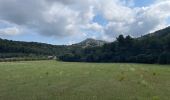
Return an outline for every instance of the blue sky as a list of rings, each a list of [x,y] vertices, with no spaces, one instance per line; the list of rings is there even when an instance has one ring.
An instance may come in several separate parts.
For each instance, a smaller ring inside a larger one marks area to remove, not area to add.
[[[85,0],[72,0],[72,2],[68,0],[49,1],[47,0],[30,0],[25,3],[19,0],[12,1],[10,0],[2,0],[0,3],[0,13],[1,11],[0,20],[0,38],[10,39],[11,40],[40,42],[58,45],[71,44],[79,42],[87,38],[92,38],[104,40],[109,41],[113,41],[119,34],[130,35],[136,37],[146,34],[165,27],[169,26],[170,22],[170,0],[105,0],[106,1],[100,0],[97,1],[93,0],[89,1]],[[126,1],[126,3],[122,2]]]
[[[140,7],[147,6],[151,4],[156,0],[135,0],[134,3],[135,1],[135,6],[138,7]]]

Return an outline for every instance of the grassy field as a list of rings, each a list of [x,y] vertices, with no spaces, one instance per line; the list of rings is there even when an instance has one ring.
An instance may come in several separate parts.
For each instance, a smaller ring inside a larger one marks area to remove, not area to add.
[[[30,61],[26,62],[8,62],[0,63],[0,100],[170,100],[170,65],[158,65],[136,64],[116,64],[108,63],[110,64],[98,63],[100,64],[94,63],[71,63],[52,61]]]

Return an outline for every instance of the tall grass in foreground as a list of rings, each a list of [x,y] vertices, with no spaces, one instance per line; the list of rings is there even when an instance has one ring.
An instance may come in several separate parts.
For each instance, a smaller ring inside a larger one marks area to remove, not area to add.
[[[115,64],[109,63],[110,64],[104,63],[73,63],[50,61],[26,61],[22,62],[0,62],[0,100],[169,100],[170,96],[170,65],[160,65],[138,64],[123,64],[119,63]]]

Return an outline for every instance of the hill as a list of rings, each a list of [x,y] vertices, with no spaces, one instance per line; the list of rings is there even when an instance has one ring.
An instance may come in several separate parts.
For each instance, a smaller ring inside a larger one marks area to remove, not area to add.
[[[168,37],[170,34],[170,26],[165,28],[152,33],[150,33],[138,38],[139,39],[153,38],[159,38],[160,39]]]
[[[66,61],[74,61],[93,62],[124,62],[143,63],[153,63],[170,64],[170,27],[167,27],[167,28],[154,32],[138,38],[132,38],[131,36],[127,36],[125,37],[122,35],[119,36],[114,42],[105,44],[104,45],[100,47],[86,48],[84,49],[80,52],[73,52],[72,54],[62,55],[60,58],[61,60]]]
[[[62,53],[67,52],[67,50],[66,46],[62,45],[64,46],[59,46],[42,43],[32,42],[13,41],[12,40],[0,39],[0,58],[4,58],[17,57],[32,56],[36,57],[34,56],[39,56],[56,55],[60,55]]]
[[[159,38],[159,37],[163,38],[161,37],[165,37],[169,35],[170,35],[170,26],[164,29],[159,30],[153,33],[147,35],[145,36],[155,37]]]
[[[73,61],[94,62],[125,62],[146,63],[161,63],[165,64],[170,63],[170,27],[166,28],[146,35],[138,38],[133,38],[130,36],[123,37],[125,36],[121,35],[114,42],[110,43],[108,43],[104,41],[91,39],[87,39],[79,43],[71,45],[65,46],[67,45],[54,45],[42,43],[30,42],[14,41],[2,39],[0,39],[0,58],[24,57],[40,57],[57,56],[60,60],[65,61]]]
[[[46,56],[57,56],[57,57],[62,55],[65,54],[69,53],[75,50],[81,50],[82,48],[91,47],[100,46],[104,45],[105,42],[103,41],[91,39],[88,39],[79,43],[72,45],[54,45],[42,43],[32,42],[16,41],[8,40],[4,39],[0,39],[0,58],[4,58],[19,57],[29,57]]]
[[[75,44],[72,45],[77,46],[79,46],[83,48],[91,47],[95,47],[102,46],[108,42],[100,40],[91,39],[93,38],[89,38],[79,43]]]

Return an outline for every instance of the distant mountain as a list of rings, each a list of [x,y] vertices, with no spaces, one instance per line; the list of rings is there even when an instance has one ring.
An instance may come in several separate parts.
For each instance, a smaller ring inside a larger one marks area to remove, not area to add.
[[[91,39],[93,38],[89,38],[79,43],[75,44],[72,45],[77,46],[79,46],[84,48],[89,47],[95,47],[102,46],[108,42],[100,40]]]
[[[69,59],[74,57],[75,55],[76,60],[74,61],[80,61],[86,59],[88,61],[116,61],[118,62],[122,60],[120,59],[125,59],[121,62],[128,60],[131,61],[131,59],[135,59],[139,56],[140,57],[146,54],[146,58],[150,57],[157,61],[160,55],[165,52],[169,52],[170,50],[170,27],[167,27],[167,28],[148,34],[138,38],[124,37],[123,36],[118,39],[114,42],[110,43],[101,40],[97,40],[89,38],[79,43],[71,45],[65,46],[67,45],[54,45],[42,43],[32,42],[15,41],[3,39],[0,39],[0,59],[3,58],[21,57],[25,57],[32,56],[30,57],[42,56],[46,56],[44,57],[50,56],[54,56],[61,57],[65,55],[69,54]],[[128,57],[130,58],[125,58]]]
[[[65,46],[67,45],[54,45],[42,43],[34,42],[15,41],[3,39],[0,38],[0,58],[6,58],[17,57],[34,56],[47,56],[52,55],[59,56],[65,54],[70,53],[75,50],[79,50],[86,47],[93,47],[100,46],[104,45],[105,41],[90,39],[86,39],[86,40],[81,42],[77,44],[71,45]]]
[[[138,38],[133,38],[130,36],[125,36],[121,35],[115,39],[117,40],[111,43],[108,43],[103,46],[90,48],[86,48],[81,50],[80,52],[79,48],[77,51],[75,50],[71,52],[71,54],[64,55],[58,58],[61,60],[65,61],[69,61],[92,62],[112,62],[139,63],[148,63],[152,64],[155,63],[166,64],[170,64],[170,27],[167,27],[167,28],[157,31],[153,33],[148,34]],[[83,46],[86,47],[90,45],[95,46],[99,43],[92,39],[88,39],[78,44]]]

